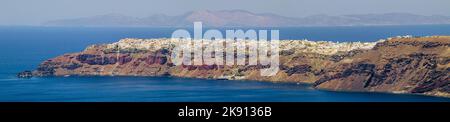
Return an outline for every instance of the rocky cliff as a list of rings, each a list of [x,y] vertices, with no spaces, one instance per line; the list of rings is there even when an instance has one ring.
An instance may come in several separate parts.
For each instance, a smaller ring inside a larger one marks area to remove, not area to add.
[[[260,65],[233,66],[203,65],[174,65],[170,59],[174,41],[170,39],[124,39],[116,43],[95,45],[89,47],[79,53],[66,54],[43,62],[37,69],[32,72],[32,76],[56,76],[79,75],[88,76],[92,75],[99,76],[167,76],[238,80],[253,80],[279,82],[294,82],[311,83],[317,88],[321,89],[353,91],[365,91],[424,94],[438,96],[450,97],[450,37],[440,36],[414,38],[408,37],[400,37],[369,43],[350,42],[346,43],[337,43],[322,41],[292,40],[281,40],[280,45],[280,71],[273,77],[260,76],[259,70],[265,66]]]
[[[342,61],[336,63],[325,68],[319,80],[314,83],[317,88],[333,90],[358,91],[371,91],[382,92],[405,93],[415,93],[439,96],[443,96],[450,97],[450,37],[441,37],[435,36],[433,37],[411,38],[394,38],[384,42],[376,44],[374,48],[363,53],[345,57]]]

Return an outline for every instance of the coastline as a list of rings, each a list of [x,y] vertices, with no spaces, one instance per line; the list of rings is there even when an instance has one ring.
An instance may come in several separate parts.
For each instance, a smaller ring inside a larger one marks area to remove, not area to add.
[[[185,78],[193,78],[223,80],[251,80],[278,83],[303,83],[312,84],[314,88],[341,91],[382,92],[397,94],[404,94],[408,93],[434,96],[449,97],[445,90],[448,74],[446,70],[448,54],[441,52],[449,49],[450,37],[444,36],[432,36],[420,37],[400,36],[368,44],[374,44],[365,48],[363,43],[361,47],[346,48],[346,45],[351,45],[355,43],[341,43],[341,47],[334,43],[324,41],[320,42],[304,41],[286,41],[282,44],[280,72],[274,77],[262,77],[257,75],[261,67],[235,66],[229,67],[207,66],[173,66],[168,58],[171,48],[171,42],[166,39],[151,39],[147,40],[141,39],[124,39],[116,43],[90,46],[80,53],[69,53],[46,61],[40,65],[38,69],[25,75],[40,76],[74,76],[79,75],[90,76],[171,76]],[[440,86],[426,86],[429,79],[420,79],[419,74],[435,79]],[[120,53],[111,53],[115,50],[125,50]],[[412,82],[406,82],[401,78],[409,78]],[[409,74],[400,73],[408,70]],[[125,46],[116,49],[117,45]],[[421,70],[415,71],[419,65]],[[430,74],[426,72],[436,72]]]
[[[335,90],[324,88],[320,88],[314,87],[313,83],[301,82],[288,81],[284,82],[278,82],[259,80],[228,80],[226,81],[237,82],[260,82],[276,84],[283,84],[295,86],[299,85],[316,90],[321,91],[331,92],[340,93],[369,93],[382,94],[401,95],[422,96],[424,96],[436,98],[442,98],[449,99],[450,101],[450,97],[444,96],[439,96],[426,94],[410,93],[403,92],[403,93],[375,91],[359,91],[339,90]],[[72,76],[51,76],[39,77],[42,78],[52,78],[56,77],[59,78],[63,78],[67,77],[72,78],[83,77],[88,78],[99,77],[99,78],[106,77],[110,77],[112,78],[117,77],[121,78],[119,77],[144,78],[178,78],[183,79],[204,80],[222,81],[224,80],[222,80],[206,78],[184,77],[170,76],[112,76],[104,75],[106,76],[92,75],[86,75],[84,76],[74,75]]]

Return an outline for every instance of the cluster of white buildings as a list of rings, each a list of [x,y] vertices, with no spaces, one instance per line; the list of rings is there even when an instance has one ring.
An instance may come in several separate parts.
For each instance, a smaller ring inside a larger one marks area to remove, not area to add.
[[[403,35],[405,36],[402,36],[390,37],[386,39],[389,40],[396,38],[401,38],[399,39],[406,38],[414,38],[414,36],[410,35]]]
[[[293,50],[296,52],[309,52],[322,54],[329,55],[339,52],[344,51],[342,52],[358,49],[370,49],[374,47],[377,42],[340,42],[321,41],[297,40],[280,40],[279,43],[279,50]],[[128,38],[120,40],[118,43],[107,44],[107,48],[131,49],[148,50],[156,50],[164,48],[167,49],[171,49],[178,40],[171,39],[167,38],[153,39],[141,39]],[[258,41],[250,40],[246,40],[246,45],[258,44]],[[209,45],[204,45],[205,48]],[[380,40],[379,42],[385,40]]]
[[[284,50],[295,50],[295,52],[317,53],[321,54],[330,55],[334,54],[338,52],[345,52],[357,49],[370,49],[374,47],[377,42],[343,42],[343,43],[327,41],[318,41],[298,40],[286,40],[281,43],[281,49]]]
[[[106,47],[112,49],[112,48],[127,49],[131,49],[148,50],[153,51],[151,50],[156,50],[164,48],[168,48],[174,44],[175,42],[175,40],[165,38],[155,39],[141,39],[129,38],[125,38],[127,39],[122,39],[118,42],[113,43],[111,44],[107,44]]]

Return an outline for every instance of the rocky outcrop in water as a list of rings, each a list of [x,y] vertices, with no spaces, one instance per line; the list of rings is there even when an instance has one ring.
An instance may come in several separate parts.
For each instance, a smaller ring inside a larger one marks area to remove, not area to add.
[[[281,40],[280,45],[280,71],[274,76],[260,76],[260,69],[267,67],[262,65],[229,66],[217,65],[174,65],[170,59],[170,56],[174,41],[170,39],[124,39],[116,43],[96,45],[91,46],[79,53],[66,54],[43,62],[37,69],[32,72],[32,76],[65,76],[69,75],[96,76],[169,76],[216,79],[243,80],[253,80],[277,82],[298,82],[314,84],[314,88],[342,91],[358,91],[404,93],[424,94],[428,95],[450,97],[450,78],[450,37],[442,36],[434,36],[430,37],[400,37],[369,43],[337,43],[322,41],[317,42],[304,40]]]
[[[31,71],[24,71],[19,73],[18,72],[17,77],[22,78],[29,78],[33,77],[33,75]]]

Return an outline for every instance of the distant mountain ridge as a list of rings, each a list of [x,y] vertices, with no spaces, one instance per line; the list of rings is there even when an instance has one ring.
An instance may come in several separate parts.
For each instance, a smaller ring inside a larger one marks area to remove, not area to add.
[[[213,11],[206,10],[202,11],[196,11],[190,12],[177,16],[169,16],[161,14],[145,17],[134,17],[117,14],[110,14],[81,18],[57,20],[49,21],[41,24],[45,26],[128,26],[161,27],[168,27],[191,26],[194,21],[202,21],[204,26],[219,27],[241,26],[248,27],[285,27],[308,26],[354,26],[377,25],[412,25],[435,24],[450,24],[450,16],[433,15],[429,16],[404,13],[367,14],[343,15],[338,16],[322,15],[316,15],[299,18],[287,17],[274,14],[266,13],[265,14],[255,13],[243,10],[231,10]]]

